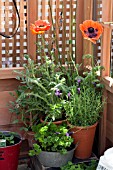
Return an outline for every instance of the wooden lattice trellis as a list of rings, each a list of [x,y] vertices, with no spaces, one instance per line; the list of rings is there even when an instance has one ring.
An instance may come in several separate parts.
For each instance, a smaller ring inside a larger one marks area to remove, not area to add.
[[[45,34],[46,41],[50,44],[52,43],[52,36],[54,31],[56,31],[60,54],[59,56],[60,60],[64,63],[64,58],[68,58],[66,51],[67,51],[71,50],[75,59],[75,24],[74,25],[76,18],[76,0],[65,0],[67,1],[59,0],[48,0],[44,1],[40,0],[34,0],[34,2],[27,2],[26,0],[20,0],[16,1],[17,5],[20,15],[20,27],[17,33],[13,38],[9,39],[4,38],[0,36],[0,67],[18,67],[23,66],[24,63],[26,63],[24,56],[24,54],[28,53],[30,51],[31,45],[35,46],[34,42],[39,41],[41,41],[40,38],[36,39],[31,39],[32,42],[29,41],[27,44],[27,39],[31,33],[30,34],[29,27],[31,22],[32,24],[32,20],[31,18],[33,14],[35,16],[35,20],[33,20],[33,22],[37,19],[45,19],[52,23],[51,15],[50,12],[52,12],[52,16],[55,30],[51,29],[52,30]],[[17,21],[15,21],[15,15],[16,15],[12,0],[0,0],[0,31],[3,33],[10,35],[13,33],[14,28],[18,21],[18,20],[16,16]],[[40,64],[41,60],[41,56],[37,54],[36,56],[36,51],[32,50],[31,54],[32,53],[31,57],[35,60],[37,60]],[[29,13],[27,17],[27,10],[28,4],[29,4],[29,9],[30,15]],[[60,16],[62,12],[62,23],[58,23],[61,22],[60,18]],[[71,40],[72,44],[70,46],[69,44],[69,40]],[[49,3],[50,3],[52,11],[50,11]],[[37,4],[36,5],[34,9],[33,4],[33,3]],[[59,29],[59,24],[61,25]],[[33,9],[35,10],[33,12],[32,9]],[[34,36],[36,35],[32,35],[30,36]],[[28,46],[30,47],[28,50]],[[36,50],[36,46],[34,49]]]
[[[96,5],[95,3],[96,7],[96,12],[95,10],[96,14],[96,20],[100,22],[102,22],[102,0],[97,0]],[[96,51],[96,55],[95,58],[96,56],[96,60],[99,64],[100,63],[101,51],[101,41],[100,38],[97,42]]]
[[[95,10],[96,14],[96,20],[100,22],[102,22],[102,0],[96,0],[95,2],[96,8],[96,12]],[[111,46],[110,47],[111,51],[110,55],[111,53],[110,58],[110,73],[109,74],[112,78],[113,76],[113,29],[111,32]],[[96,51],[96,59],[98,63],[100,63],[101,51],[101,44],[100,39],[97,43],[97,45],[95,49]],[[111,21],[112,23],[113,21],[113,16]]]
[[[25,62],[23,57],[26,52],[27,54],[27,1],[23,0],[18,0],[17,2],[16,0],[17,7],[20,14],[20,27],[16,35],[12,38],[8,39],[0,36],[0,67],[17,67],[22,66],[23,62]],[[16,11],[14,6],[12,0],[0,0],[0,32],[4,33],[2,34],[12,35],[15,27],[18,23],[18,19],[16,15]]]
[[[53,49],[53,45],[55,48],[55,57],[63,63],[65,63],[65,59],[69,58],[69,52],[70,50],[73,54],[73,58],[75,58],[75,42],[76,36],[75,32],[76,32],[75,28],[76,14],[76,6],[77,0],[53,0],[48,0],[44,1],[40,0],[35,0],[35,4],[37,5],[36,11],[35,9],[34,13],[36,19],[32,20],[33,19],[30,19],[32,23],[33,22],[37,19],[37,20],[44,19],[42,20],[47,20],[51,23],[52,27],[51,27],[50,31],[46,32],[43,36],[44,39],[46,44],[45,51],[49,53]],[[33,59],[40,63],[42,59],[39,53],[35,55],[35,50],[36,52],[37,48],[34,48],[34,50],[31,49],[30,52]],[[34,45],[35,40],[37,43],[41,44],[41,37],[39,36],[33,35],[31,35],[30,31],[29,33],[33,38],[34,36],[34,41],[32,40],[30,41],[33,41],[28,43],[30,43],[29,47],[30,49],[32,45]],[[56,35],[57,43],[58,47],[56,47],[56,43],[54,41],[54,34]],[[70,45],[70,41],[71,39],[71,43]],[[32,16],[29,17],[32,18]],[[35,38],[36,36],[36,40]],[[49,52],[48,50],[49,48]]]

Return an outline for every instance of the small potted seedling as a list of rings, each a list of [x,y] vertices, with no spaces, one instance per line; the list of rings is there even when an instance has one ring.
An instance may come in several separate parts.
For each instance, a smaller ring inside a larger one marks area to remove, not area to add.
[[[13,170],[17,170],[18,165],[18,161],[20,149],[21,144],[22,140],[20,135],[14,132],[6,131],[1,131],[0,134],[0,169],[3,170],[9,170],[9,169]]]

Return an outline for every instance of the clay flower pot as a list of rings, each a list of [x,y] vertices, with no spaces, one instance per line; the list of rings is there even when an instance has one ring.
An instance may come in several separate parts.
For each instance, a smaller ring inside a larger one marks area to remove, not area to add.
[[[53,123],[57,125],[62,125],[63,123],[67,123],[67,120],[61,120],[52,122]],[[41,117],[40,120],[41,123],[45,123],[44,122],[47,124],[51,122],[47,122]]]
[[[86,159],[90,157],[92,152],[92,148],[94,140],[95,133],[96,129],[98,123],[94,123],[96,124],[87,127],[83,127],[75,126],[71,128],[70,127],[70,132],[72,132],[72,136],[74,139],[74,144],[77,144],[78,145],[76,149],[74,154],[76,155],[74,156],[80,159]]]
[[[26,137],[27,141],[28,139],[29,148],[32,148],[34,143],[36,142],[35,139],[34,135],[36,134],[32,131],[28,131]]]

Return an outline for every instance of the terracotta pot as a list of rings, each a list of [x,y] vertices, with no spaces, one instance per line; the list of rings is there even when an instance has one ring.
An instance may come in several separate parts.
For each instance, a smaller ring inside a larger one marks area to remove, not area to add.
[[[53,123],[57,125],[61,125],[63,123],[67,123],[67,120],[61,120],[59,121],[55,121],[51,123]],[[44,118],[40,118],[40,122],[43,123],[45,122],[46,124],[50,123],[50,122],[46,122],[42,119]]]
[[[72,132],[75,132],[71,134],[73,135],[72,136],[74,139],[74,144],[77,144],[78,145],[76,149],[74,154],[76,155],[74,156],[80,159],[86,159],[90,157],[92,152],[93,143],[94,141],[95,131],[98,123],[95,123],[94,125],[86,127],[81,127],[75,126],[69,130]]]
[[[35,138],[34,137],[35,133],[31,131],[28,131],[26,137],[27,141],[28,139],[29,148],[32,148],[34,143],[35,143]]]

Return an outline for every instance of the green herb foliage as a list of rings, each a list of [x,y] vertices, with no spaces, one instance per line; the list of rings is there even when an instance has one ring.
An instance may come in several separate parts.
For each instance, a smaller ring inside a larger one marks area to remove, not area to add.
[[[37,155],[42,151],[46,151],[59,152],[63,154],[67,153],[67,150],[72,149],[70,148],[73,142],[73,140],[70,135],[69,137],[68,130],[65,126],[58,126],[52,123],[46,125],[42,124],[38,124],[37,126],[33,126],[32,130],[35,132],[35,138],[36,142],[37,143],[33,144],[33,148],[35,149],[31,150],[30,150],[29,154],[30,156]]]
[[[101,81],[98,77],[97,71],[102,72],[100,71],[104,68],[100,66],[95,66],[90,69],[92,70],[87,70],[80,75],[79,72],[78,68],[76,67],[75,71],[77,72],[77,76],[75,77],[75,81],[69,86],[69,90],[70,94],[69,100],[66,100],[64,107],[67,118],[70,124],[78,126],[88,126],[92,125],[98,121],[101,115],[102,110],[103,112],[103,108],[105,101],[105,99],[102,99],[103,87],[104,87]]]
[[[91,160],[91,162],[89,163],[83,163],[73,164],[72,162],[68,162],[68,164],[62,167],[61,166],[61,170],[96,170],[97,166],[97,164],[98,164],[96,160]]]
[[[68,88],[66,84],[66,79],[63,75],[64,73],[59,70],[57,70],[59,65],[55,65],[54,62],[47,57],[44,58],[44,63],[40,65],[35,64],[33,60],[32,60],[27,56],[26,56],[28,60],[28,65],[25,66],[25,71],[20,72],[16,72],[18,73],[18,77],[17,78],[21,83],[22,85],[18,87],[16,91],[16,95],[14,96],[16,100],[14,102],[10,101],[11,107],[10,106],[10,111],[17,114],[17,118],[15,122],[13,123],[17,123],[19,119],[18,118],[19,114],[21,118],[21,120],[24,124],[26,128],[25,130],[28,130],[33,124],[37,124],[38,121],[40,116],[46,116],[50,121],[50,119],[53,121],[57,119],[62,119],[64,112],[64,105],[66,96],[68,92]]]
[[[0,139],[5,139],[6,141],[6,146],[8,146],[13,145],[15,141],[14,140],[14,134],[16,133],[11,132],[9,133],[5,132],[7,133],[3,132],[0,132]]]

